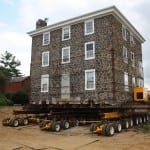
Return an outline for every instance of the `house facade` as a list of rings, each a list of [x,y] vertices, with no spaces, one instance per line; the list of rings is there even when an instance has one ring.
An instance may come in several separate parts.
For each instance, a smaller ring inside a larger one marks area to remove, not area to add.
[[[36,23],[36,30],[32,31],[28,33],[32,38],[31,74],[31,102],[38,103],[42,101],[53,104],[60,103],[86,104],[90,103],[99,104],[110,104],[123,102],[132,100],[133,88],[136,86],[144,86],[143,70],[142,63],[142,44],[145,40],[133,26],[121,13],[115,6],[97,11],[51,25],[47,26],[46,20],[38,20]]]

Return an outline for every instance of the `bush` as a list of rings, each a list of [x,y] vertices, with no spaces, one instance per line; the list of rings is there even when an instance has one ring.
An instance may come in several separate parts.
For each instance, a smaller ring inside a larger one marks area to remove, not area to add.
[[[14,104],[22,104],[22,105],[26,103],[28,103],[29,98],[27,93],[23,91],[19,91],[15,93],[14,93],[12,97],[12,102],[13,100]]]
[[[4,95],[0,94],[0,106],[6,106],[7,104],[7,99]]]

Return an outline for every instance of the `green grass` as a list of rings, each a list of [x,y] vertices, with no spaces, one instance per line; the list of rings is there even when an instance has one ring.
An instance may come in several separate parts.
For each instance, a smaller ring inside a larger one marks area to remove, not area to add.
[[[134,127],[135,131],[137,132],[150,133],[150,123],[148,123]]]

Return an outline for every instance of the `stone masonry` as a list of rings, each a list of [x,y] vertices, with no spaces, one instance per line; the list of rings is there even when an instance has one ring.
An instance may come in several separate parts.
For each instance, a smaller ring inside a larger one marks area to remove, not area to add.
[[[115,13],[105,13],[98,16],[94,16],[91,18],[90,14],[86,14],[90,16],[89,20],[90,19],[94,19],[94,34],[84,36],[84,19],[70,24],[66,20],[66,26],[70,25],[71,33],[71,38],[68,40],[62,41],[62,29],[64,26],[58,25],[56,28],[52,26],[50,30],[48,30],[48,26],[36,29],[35,31],[29,33],[32,38],[32,46],[31,69],[31,102],[47,101],[50,103],[73,103],[78,104],[82,103],[85,104],[90,103],[101,104],[105,103],[106,104],[118,103],[126,101],[131,101],[132,99],[133,90],[132,77],[135,77],[136,86],[138,86],[138,80],[144,80],[142,75],[139,72],[139,61],[142,62],[142,50],[141,45],[143,41],[137,35],[133,34],[134,40],[134,45],[130,41],[130,32],[132,32],[129,26],[115,15]],[[64,101],[61,97],[61,78],[62,74],[70,74],[70,88],[69,86],[70,94],[70,98]],[[85,70],[89,69],[95,69],[95,90],[85,90]],[[85,60],[84,42],[95,41],[95,59]],[[62,48],[70,45],[70,63],[63,64],[61,63],[62,53]],[[48,92],[41,92],[41,75],[45,74],[49,74],[49,88]],[[49,51],[49,66],[45,67],[42,67],[42,52]],[[42,42],[43,38],[43,32],[50,32],[50,44],[43,46]],[[127,48],[128,63],[123,62],[123,45]],[[124,72],[128,72],[128,91],[125,90],[124,79]],[[126,34],[127,40],[124,40],[122,36],[122,25],[126,26]],[[134,52],[135,60],[135,67],[132,66],[131,57],[131,52]],[[115,7],[111,7],[105,10],[112,9],[120,14]],[[134,29],[136,33],[140,35],[132,25],[132,30]],[[41,31],[44,29],[46,31]]]

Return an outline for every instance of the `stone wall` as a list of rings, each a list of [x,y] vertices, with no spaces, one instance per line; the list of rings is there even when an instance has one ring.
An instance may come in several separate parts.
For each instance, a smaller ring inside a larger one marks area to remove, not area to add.
[[[139,76],[136,73],[136,67],[132,69],[131,63],[129,57],[128,64],[124,64],[122,57],[122,49],[123,45],[127,46],[129,53],[131,49],[135,52],[136,60],[136,65],[141,56],[141,44],[136,40],[136,44],[131,47],[129,37],[129,30],[127,36],[127,41],[122,40],[122,24],[117,21],[114,16],[110,15],[94,19],[95,29],[95,33],[87,36],[84,35],[84,22],[79,23],[77,24],[71,25],[71,40],[62,41],[61,34],[62,36],[62,29],[57,29],[51,32],[51,40],[49,45],[42,46],[42,35],[37,35],[32,38],[32,44],[31,83],[31,100],[36,102],[48,100],[51,103],[56,103],[61,102],[61,75],[66,73],[70,74],[70,101],[73,103],[86,103],[92,101],[95,103],[114,103],[127,100],[131,100],[132,96],[131,75]],[[91,91],[85,91],[85,69],[95,69],[96,79],[96,89]],[[89,60],[85,60],[84,42],[95,41],[95,59]],[[49,88],[49,92],[45,93],[41,93],[41,75],[49,73],[50,79]],[[70,63],[66,64],[61,64],[61,52],[62,48],[70,45]],[[49,51],[50,53],[50,62],[48,67],[41,67],[42,52]],[[129,73],[129,86],[130,92],[125,92],[124,87],[124,73],[125,71]],[[114,49],[114,71],[113,73],[112,56],[112,49]],[[115,84],[115,89],[113,92],[113,87]]]

